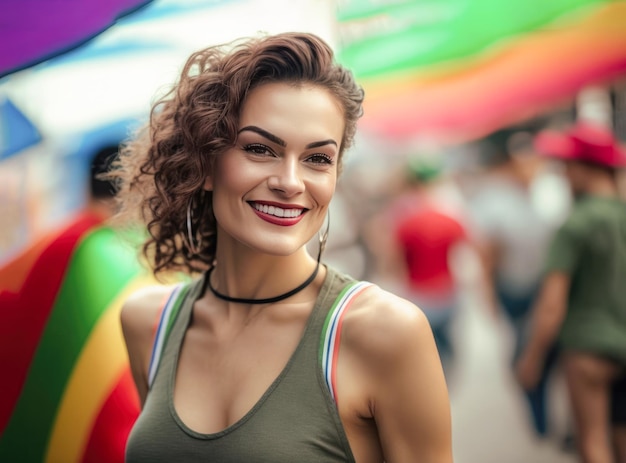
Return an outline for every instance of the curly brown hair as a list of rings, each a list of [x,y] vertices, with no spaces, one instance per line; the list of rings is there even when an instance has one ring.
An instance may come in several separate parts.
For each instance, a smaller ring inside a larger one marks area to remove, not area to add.
[[[263,84],[275,82],[313,85],[329,90],[343,109],[345,128],[339,154],[340,167],[342,154],[353,143],[357,121],[362,114],[363,90],[356,82],[351,72],[336,62],[331,46],[314,34],[293,32],[242,39],[201,50],[191,55],[184,67],[177,85],[153,106],[149,121],[133,138],[122,144],[119,158],[110,175],[117,181],[118,219],[136,218],[147,225],[148,237],[142,249],[155,275],[167,271],[201,272],[213,265],[216,251],[216,223],[212,208],[212,193],[204,190],[203,185],[212,168],[216,156],[236,143],[240,113],[250,91]],[[194,242],[202,244],[196,250],[188,240],[187,207],[191,208],[191,226]]]

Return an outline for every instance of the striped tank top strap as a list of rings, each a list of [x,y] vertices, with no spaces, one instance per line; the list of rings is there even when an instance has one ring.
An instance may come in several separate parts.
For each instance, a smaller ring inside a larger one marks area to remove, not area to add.
[[[165,344],[167,338],[169,334],[187,293],[190,287],[190,284],[178,283],[170,294],[161,312],[153,346],[150,361],[148,373],[148,387],[151,387],[154,380]]]
[[[374,284],[366,281],[356,281],[346,286],[337,297],[327,315],[322,332],[320,350],[320,361],[325,380],[332,397],[336,402],[336,367],[339,350],[343,317],[353,301],[360,293]]]

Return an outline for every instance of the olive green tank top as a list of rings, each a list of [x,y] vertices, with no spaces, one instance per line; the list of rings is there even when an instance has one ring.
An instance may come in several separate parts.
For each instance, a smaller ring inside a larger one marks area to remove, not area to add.
[[[193,303],[201,294],[204,277],[193,283],[186,295],[166,341],[156,374],[142,411],[129,436],[126,449],[126,463],[148,462],[155,463],[217,462],[222,463],[264,462],[272,463],[315,462],[355,462],[322,366],[323,337],[328,324],[328,316],[343,290],[355,280],[328,267],[327,275],[305,327],[303,335],[286,366],[250,411],[238,421],[220,432],[209,434],[198,433],[185,426],[174,409],[173,393],[177,363],[182,342],[191,317]]]

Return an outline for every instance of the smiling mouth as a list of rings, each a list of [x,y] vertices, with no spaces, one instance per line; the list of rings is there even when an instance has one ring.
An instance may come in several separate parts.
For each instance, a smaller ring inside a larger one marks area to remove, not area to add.
[[[252,207],[260,212],[280,218],[296,218],[302,215],[305,209],[297,208],[290,209],[286,208],[282,208],[275,206],[271,205],[261,204],[251,202]]]

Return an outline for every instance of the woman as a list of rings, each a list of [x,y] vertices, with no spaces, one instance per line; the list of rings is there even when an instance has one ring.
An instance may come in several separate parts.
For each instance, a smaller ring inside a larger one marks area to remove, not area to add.
[[[212,47],[192,55],[175,90],[153,109],[149,127],[125,148],[117,171],[123,215],[139,204],[151,235],[143,250],[157,272],[185,270],[194,278],[171,298],[179,308],[165,339],[154,379],[148,374],[154,342],[154,327],[166,289],[145,290],[126,301],[121,317],[131,365],[143,408],[127,444],[127,462],[246,461],[451,462],[450,412],[446,387],[430,328],[422,312],[412,304],[370,284],[355,285],[353,279],[322,264],[308,253],[306,245],[323,226],[341,167],[343,153],[352,143],[364,95],[351,73],[336,63],[330,47],[313,34],[287,33],[241,41],[228,47]],[[341,314],[332,311],[345,288],[344,301]]]

